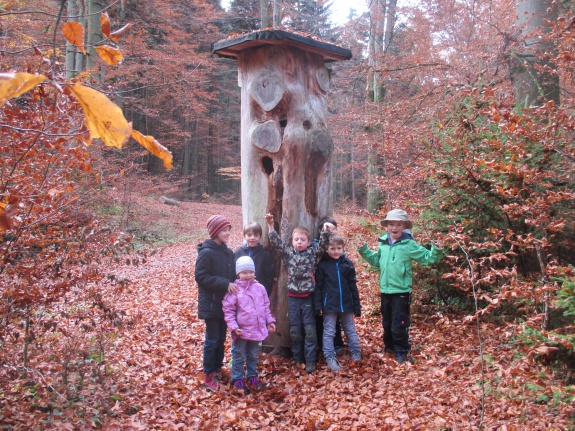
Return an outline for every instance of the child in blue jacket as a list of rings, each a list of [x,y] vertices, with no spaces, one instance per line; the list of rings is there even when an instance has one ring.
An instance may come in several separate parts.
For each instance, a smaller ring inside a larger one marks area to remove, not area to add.
[[[349,345],[352,359],[356,361],[361,359],[359,340],[354,324],[354,316],[361,316],[361,306],[356,281],[356,273],[354,265],[346,256],[344,252],[344,239],[338,235],[331,235],[327,252],[318,265],[316,272],[316,289],[314,295],[316,311],[320,311],[323,315],[323,338],[322,342],[323,352],[328,366],[333,372],[337,372],[341,369],[336,357],[336,351],[334,345],[334,340],[336,333],[336,322],[339,317]]]

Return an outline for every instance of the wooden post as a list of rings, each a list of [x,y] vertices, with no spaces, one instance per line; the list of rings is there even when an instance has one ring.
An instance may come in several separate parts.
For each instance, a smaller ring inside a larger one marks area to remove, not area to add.
[[[330,72],[325,66],[325,62],[351,58],[351,52],[346,49],[283,31],[273,30],[256,32],[214,44],[214,52],[221,56],[237,58],[238,64],[238,83],[241,88],[241,145],[242,213],[244,222],[258,221],[264,229],[264,240],[267,245],[267,225],[264,217],[267,212],[272,213],[278,225],[276,229],[286,244],[291,243],[291,232],[295,226],[304,226],[310,230],[312,238],[316,236],[318,219],[326,215],[332,215],[331,162],[333,143],[327,127],[327,97],[330,81]],[[272,312],[277,320],[277,332],[269,337],[265,344],[277,347],[289,347],[291,343],[287,318],[287,276],[282,264],[271,297]]]

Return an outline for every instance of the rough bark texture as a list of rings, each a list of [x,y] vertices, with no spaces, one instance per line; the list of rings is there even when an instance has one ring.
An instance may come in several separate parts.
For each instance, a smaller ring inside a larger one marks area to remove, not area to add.
[[[102,35],[100,27],[100,19],[101,13],[105,6],[105,0],[89,0],[88,3],[87,37],[87,50],[88,54],[86,57],[86,70],[90,71],[96,80],[100,81],[101,77],[101,72],[97,62],[98,56],[97,52],[94,47],[99,42],[102,40]]]
[[[238,56],[239,84],[242,90],[242,128],[241,151],[242,175],[242,209],[244,222],[257,221],[265,228],[266,224],[264,217],[267,212],[273,213],[277,224],[276,228],[285,243],[290,243],[292,229],[297,226],[307,227],[314,237],[319,217],[332,214],[331,171],[332,139],[326,126],[327,104],[327,92],[329,88],[329,73],[321,56],[288,46],[271,45],[244,51]],[[286,316],[287,310],[286,275],[282,269],[271,299],[272,311],[278,321],[276,334],[269,337],[267,344],[284,347],[290,346],[289,329]]]
[[[281,25],[280,11],[281,1],[279,0],[274,0],[273,13],[273,27],[277,27]]]
[[[555,3],[549,0],[518,0],[517,5],[517,27],[521,29],[525,37],[525,44],[526,48],[522,55],[514,72],[514,82],[517,101],[524,107],[529,107],[533,105],[537,105],[546,100],[553,100],[557,105],[560,101],[560,88],[558,75],[554,73],[556,66],[550,62],[546,53],[554,50],[552,42],[545,38],[550,29],[550,23],[557,20],[557,8]]]

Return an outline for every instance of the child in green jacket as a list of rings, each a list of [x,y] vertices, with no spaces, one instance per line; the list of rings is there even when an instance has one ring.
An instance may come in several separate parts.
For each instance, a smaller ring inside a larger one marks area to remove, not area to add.
[[[405,211],[397,209],[388,212],[382,223],[387,229],[388,233],[378,239],[379,243],[377,252],[370,250],[365,242],[358,250],[359,254],[371,265],[380,269],[380,277],[379,282],[381,298],[381,307],[384,345],[387,352],[395,351],[398,363],[404,363],[407,359],[407,354],[410,349],[409,334],[408,330],[410,325],[410,305],[412,285],[412,260],[424,265],[431,265],[438,262],[444,256],[439,246],[431,245],[431,251],[418,244],[409,230],[413,225]]]

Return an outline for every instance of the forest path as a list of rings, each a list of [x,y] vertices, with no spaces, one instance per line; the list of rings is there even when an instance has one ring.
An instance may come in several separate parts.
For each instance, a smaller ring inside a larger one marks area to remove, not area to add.
[[[118,367],[117,391],[122,398],[111,409],[119,416],[110,423],[110,429],[216,429],[338,430],[343,429],[477,429],[482,417],[482,378],[487,382],[485,390],[484,428],[516,429],[565,429],[569,413],[528,400],[526,385],[539,379],[528,361],[514,363],[514,349],[509,339],[515,336],[504,328],[485,323],[481,325],[484,352],[487,356],[483,376],[475,322],[466,323],[456,317],[426,311],[426,307],[414,306],[413,314],[411,362],[399,366],[393,357],[382,353],[380,316],[378,310],[379,297],[374,286],[376,273],[364,271],[364,264],[358,264],[358,282],[364,313],[355,321],[362,348],[362,361],[352,362],[346,348],[340,359],[342,370],[336,374],[332,373],[321,358],[318,363],[318,371],[310,376],[287,359],[262,355],[259,367],[265,390],[240,397],[225,386],[220,393],[209,393],[203,388],[202,351],[205,324],[197,318],[197,289],[194,281],[195,247],[205,236],[205,222],[211,214],[225,214],[232,219],[233,235],[229,245],[234,249],[241,244],[241,214],[238,207],[205,204],[201,209],[190,203],[190,207],[163,209],[177,219],[194,237],[188,241],[164,247],[144,264],[118,267],[114,272],[128,280],[114,305],[125,312],[124,334],[110,346],[107,358]],[[348,248],[348,253],[354,262],[359,262],[356,250]],[[229,336],[225,361],[230,359]]]

